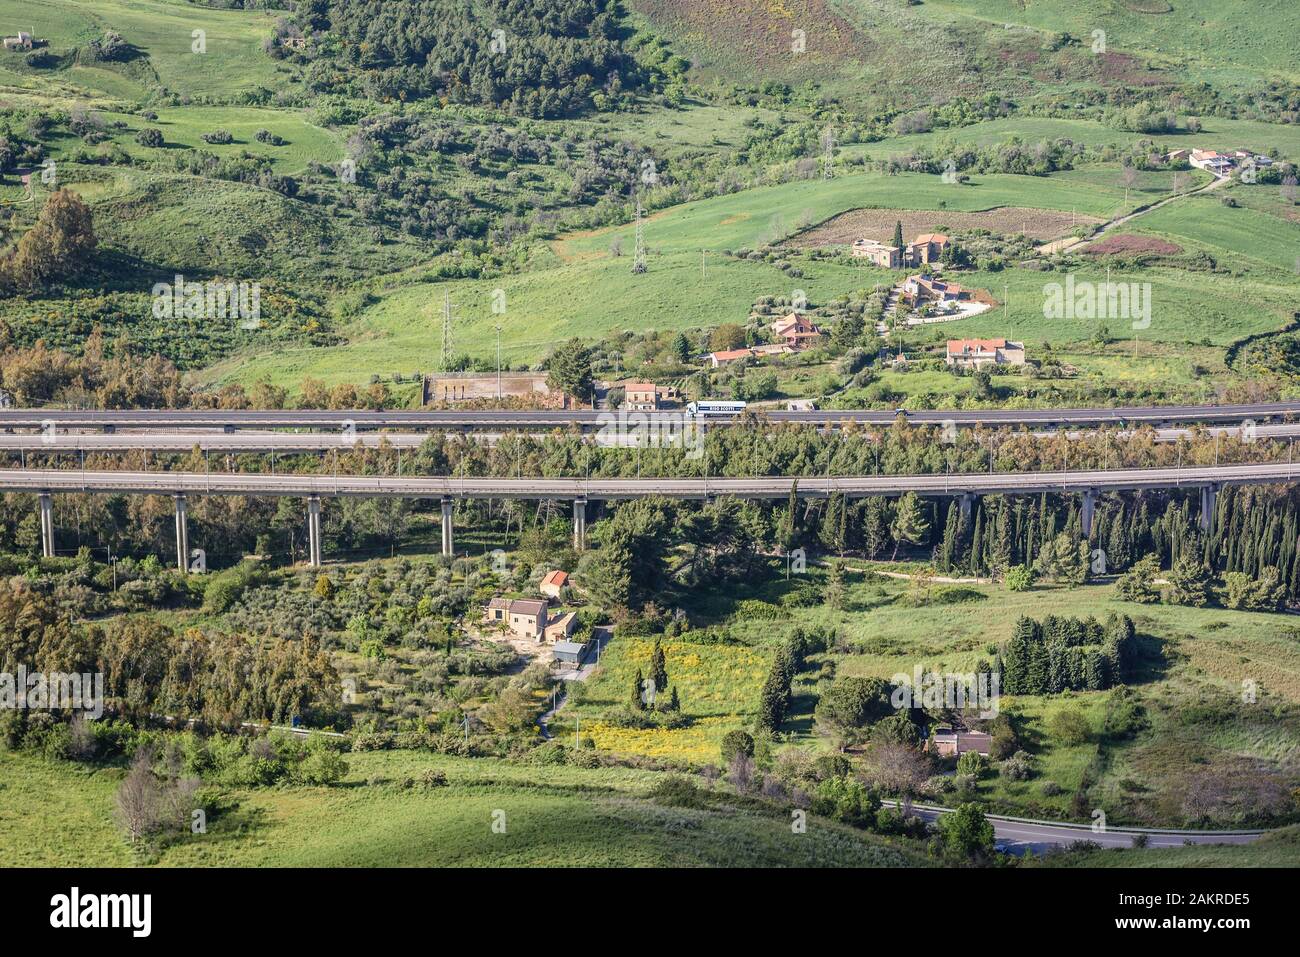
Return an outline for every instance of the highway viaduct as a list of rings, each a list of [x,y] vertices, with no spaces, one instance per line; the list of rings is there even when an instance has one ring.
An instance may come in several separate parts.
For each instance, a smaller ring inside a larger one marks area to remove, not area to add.
[[[367,448],[378,448],[385,444],[395,449],[418,449],[431,434],[464,434],[444,430],[439,433],[419,431],[371,431],[357,432],[237,430],[229,432],[215,429],[183,431],[167,430],[38,433],[34,432],[0,433],[0,452],[18,452],[22,454],[117,453],[139,450],[183,455],[196,448],[203,452],[246,453],[314,454],[334,449],[349,451],[358,444]],[[1254,425],[1249,433],[1251,438],[1290,440],[1300,437],[1300,422]],[[638,434],[633,427],[606,440],[599,433],[594,437],[600,446],[635,448]],[[1191,435],[1190,426],[1171,426],[1155,429],[1155,442],[1170,443]],[[1028,434],[1049,439],[1061,433],[1074,440],[1093,433],[1086,426],[1065,430],[1037,430]],[[1213,425],[1205,427],[1209,435],[1242,436],[1240,425]],[[484,430],[471,433],[478,439],[492,445],[504,433]],[[1112,434],[1122,437],[1132,434],[1130,430],[1118,430]]]
[[[577,427],[586,431],[602,428],[611,413],[592,410],[395,410],[391,411],[341,410],[64,410],[38,408],[0,410],[0,430],[162,430],[215,429],[232,432],[247,429],[300,429],[346,433],[381,430],[452,431],[512,431]],[[1044,428],[1153,425],[1167,427],[1195,424],[1241,424],[1247,421],[1260,424],[1300,417],[1300,401],[1249,404],[1056,409],[923,410],[903,413],[909,422],[916,425],[1017,426]],[[770,421],[836,427],[846,424],[888,426],[901,414],[896,410],[833,410],[795,411],[754,408]],[[683,412],[646,412],[649,422],[679,420]],[[706,425],[727,424],[731,419],[710,418]]]
[[[307,475],[290,474],[0,469],[0,491],[35,493],[40,504],[43,554],[55,555],[52,495],[62,493],[171,495],[176,503],[177,568],[187,570],[189,554],[187,502],[190,495],[230,495],[264,497],[298,496],[307,499],[311,565],[321,565],[321,505],[324,498],[355,497],[438,499],[441,503],[443,555],[453,555],[452,507],[457,498],[573,500],[575,549],[585,548],[586,504],[591,501],[662,497],[705,501],[720,497],[757,499],[824,498],[837,493],[853,499],[874,496],[895,497],[910,491],[923,496],[958,497],[966,514],[979,495],[1058,493],[1081,495],[1081,522],[1084,535],[1090,535],[1096,496],[1105,491],[1182,488],[1199,489],[1201,527],[1209,528],[1218,489],[1225,485],[1293,483],[1296,468],[1288,462],[1165,468],[903,475],[724,478],[511,478],[423,476]]]

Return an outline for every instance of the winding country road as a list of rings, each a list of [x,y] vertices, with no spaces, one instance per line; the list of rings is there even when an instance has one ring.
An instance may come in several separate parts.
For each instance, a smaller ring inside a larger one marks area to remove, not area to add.
[[[1109,827],[1095,832],[1090,825],[1075,824],[993,815],[985,815],[994,826],[996,847],[1013,855],[1032,851],[1036,853],[1055,847],[1063,847],[1078,841],[1089,841],[1108,848],[1132,848],[1136,837],[1145,835],[1147,848],[1180,847],[1185,845],[1244,844],[1252,842],[1267,832],[1263,830],[1241,830],[1209,831],[1151,828],[1121,828]],[[912,804],[912,812],[931,823],[954,809],[927,805]],[[899,801],[884,801],[886,806],[899,807]]]

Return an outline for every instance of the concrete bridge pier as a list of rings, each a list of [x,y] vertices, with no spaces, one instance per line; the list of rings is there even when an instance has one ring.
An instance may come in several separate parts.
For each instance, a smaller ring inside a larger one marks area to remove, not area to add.
[[[444,557],[452,557],[454,553],[452,514],[454,499],[445,496],[441,501],[441,552]]]
[[[588,501],[584,498],[574,500],[573,506],[574,524],[574,551],[584,551],[585,545],[586,507]]]
[[[1199,525],[1202,531],[1208,532],[1212,525],[1216,505],[1218,488],[1217,484],[1209,484],[1201,487]]]
[[[46,492],[39,495],[39,499],[41,526],[42,556],[50,559],[55,555],[53,518],[52,509],[52,496]]]
[[[960,512],[961,518],[964,522],[969,523],[972,514],[976,496],[972,493],[963,493],[960,498]]]
[[[1081,533],[1086,540],[1091,538],[1095,506],[1096,492],[1092,489],[1088,489],[1083,492],[1081,512]]]
[[[188,560],[189,554],[187,516],[187,503],[186,496],[182,494],[175,494],[174,498],[175,508],[175,521],[177,556],[178,569],[183,574],[188,573]]]
[[[320,496],[309,496],[307,500],[308,506],[309,556],[309,563],[314,567],[322,567],[321,506]]]

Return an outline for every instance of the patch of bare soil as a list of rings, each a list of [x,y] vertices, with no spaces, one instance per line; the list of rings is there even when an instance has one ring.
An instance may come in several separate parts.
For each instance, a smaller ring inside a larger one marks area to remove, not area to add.
[[[1165,256],[1177,255],[1183,252],[1183,248],[1175,243],[1154,237],[1129,234],[1116,234],[1090,244],[1081,250],[1084,255],[1101,256],[1117,255],[1124,256],[1144,255]]]
[[[788,245],[811,248],[833,245],[847,245],[861,238],[885,242],[892,240],[895,223],[901,221],[905,241],[909,242],[922,233],[982,229],[1001,235],[1024,234],[1035,240],[1044,241],[1068,234],[1074,225],[1091,225],[1101,223],[1102,219],[1059,211],[1022,207],[999,207],[977,212],[934,210],[882,209],[876,208],[852,210],[839,215],[790,239]]]

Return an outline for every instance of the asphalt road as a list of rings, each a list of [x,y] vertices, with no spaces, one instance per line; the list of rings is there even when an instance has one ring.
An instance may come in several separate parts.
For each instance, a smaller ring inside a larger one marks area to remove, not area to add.
[[[0,429],[41,429],[49,422],[62,429],[189,429],[302,428],[332,431],[390,429],[491,429],[562,428],[570,426],[599,427],[612,413],[589,410],[561,411],[351,411],[304,410],[236,411],[214,410],[150,410],[94,411],[39,409],[0,409]],[[1042,427],[1078,425],[1118,425],[1148,423],[1239,423],[1300,415],[1300,401],[1208,406],[1193,405],[1148,407],[1021,410],[1007,409],[968,411],[927,410],[907,413],[907,419],[917,424],[1020,425]],[[887,426],[896,419],[895,411],[802,411],[762,410],[771,421],[831,425],[849,422]],[[651,420],[683,413],[645,413]],[[727,420],[709,419],[711,424]]]
[[[901,494],[910,490],[925,495],[944,495],[1124,490],[1218,485],[1283,483],[1294,481],[1295,466],[1285,462],[1174,468],[1091,470],[1037,473],[979,473],[834,477],[818,476],[738,478],[468,478],[429,476],[310,475],[224,472],[95,471],[80,469],[0,469],[0,490],[148,494],[192,493],[213,495],[438,498],[623,499],[660,496],[685,499],[701,499],[718,496],[760,499],[787,498],[796,482],[801,496],[818,497],[837,492],[852,497]]]
[[[1245,844],[1252,842],[1266,832],[1261,830],[1215,831],[1139,828],[1107,828],[1095,833],[1090,826],[999,816],[985,815],[994,826],[997,847],[1010,853],[1039,852],[1055,847],[1066,846],[1076,841],[1091,841],[1103,847],[1131,848],[1136,835],[1146,835],[1148,848],[1177,847],[1186,845]],[[913,804],[912,811],[930,822],[953,809]],[[889,805],[897,806],[897,802],[886,801]]]
[[[185,453],[195,448],[215,452],[315,452],[336,448],[351,449],[359,442],[366,447],[377,447],[385,441],[394,448],[408,449],[419,447],[433,433],[424,431],[284,432],[257,430],[223,431],[130,430],[109,432],[59,431],[52,432],[0,432],[0,451],[60,454],[71,452],[117,452],[145,449],[161,452]],[[1300,423],[1259,424],[1253,427],[1253,437],[1281,439],[1300,437]],[[1168,443],[1190,434],[1190,427],[1161,427],[1155,431],[1155,441]],[[637,445],[637,432],[612,436],[609,442],[598,436],[599,444],[632,448]],[[1087,435],[1089,429],[1052,429],[1033,431],[1034,436],[1050,438],[1063,432],[1071,438]],[[1214,425],[1205,428],[1210,434],[1241,435],[1240,425]],[[490,444],[501,437],[501,432],[475,431],[476,437]],[[449,435],[462,433],[439,430]],[[1130,435],[1126,429],[1118,435]]]

